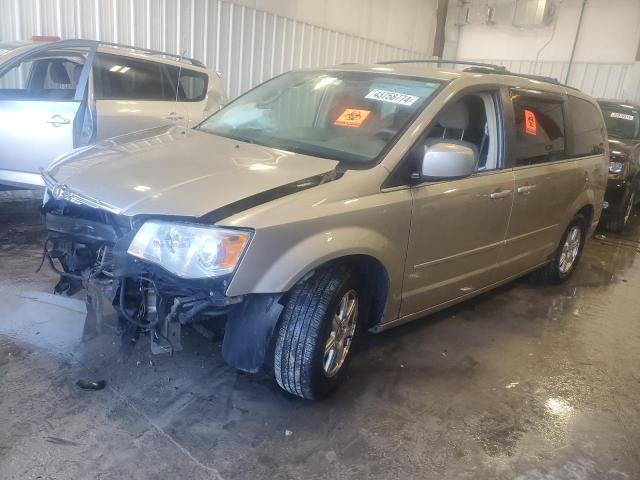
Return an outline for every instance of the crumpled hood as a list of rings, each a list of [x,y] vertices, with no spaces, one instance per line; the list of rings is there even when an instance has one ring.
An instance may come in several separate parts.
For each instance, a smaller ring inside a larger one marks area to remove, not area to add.
[[[48,176],[57,184],[64,184],[72,192],[98,201],[116,208],[124,215],[150,214],[198,217],[222,207],[262,192],[334,170],[338,162],[241,142],[182,127],[161,127],[119,137],[76,151],[55,161],[47,170]]]

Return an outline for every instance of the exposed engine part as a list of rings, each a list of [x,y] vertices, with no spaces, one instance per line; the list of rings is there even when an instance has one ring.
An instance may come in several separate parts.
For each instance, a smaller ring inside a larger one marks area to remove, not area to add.
[[[124,345],[130,348],[142,332],[149,332],[152,353],[171,353],[183,349],[180,339],[182,327],[206,319],[219,318],[218,326],[224,328],[223,355],[228,363],[242,370],[250,372],[258,371],[270,356],[274,330],[283,308],[282,294],[256,294],[245,297],[226,297],[225,292],[230,278],[191,280],[175,277],[159,267],[133,257],[127,253],[128,246],[144,219],[125,218],[88,207],[71,204],[60,200],[49,200],[42,210],[49,235],[44,245],[42,263],[46,262],[61,276],[55,293],[70,295],[83,288],[87,291],[86,301],[87,311],[83,338],[87,339],[102,332],[104,326],[112,326],[122,333]]]
[[[56,293],[70,295],[83,288],[87,290],[87,318],[85,324],[85,338],[89,338],[101,331],[105,313],[102,299],[106,299],[115,309],[120,319],[143,332],[150,332],[152,353],[170,353],[181,349],[180,334],[181,326],[197,321],[202,318],[226,315],[233,305],[240,302],[243,298],[229,298],[224,295],[226,279],[188,281],[171,275],[160,268],[134,258],[127,254],[127,248],[136,230],[133,220],[119,217],[112,214],[58,200],[51,200],[42,208],[49,235],[44,245],[42,264],[46,261],[61,277],[55,288]]]

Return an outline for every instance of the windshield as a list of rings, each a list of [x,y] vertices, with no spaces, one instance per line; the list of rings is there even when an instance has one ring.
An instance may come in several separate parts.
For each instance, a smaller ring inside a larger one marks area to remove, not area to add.
[[[640,131],[640,117],[637,110],[632,108],[620,105],[600,104],[605,121],[608,135],[612,137],[627,139],[638,139]]]
[[[357,163],[367,163],[376,159],[396,138],[425,106],[441,84],[434,81],[359,72],[290,72],[265,83],[239,98],[203,122],[198,128],[210,133],[239,140],[309,155]]]

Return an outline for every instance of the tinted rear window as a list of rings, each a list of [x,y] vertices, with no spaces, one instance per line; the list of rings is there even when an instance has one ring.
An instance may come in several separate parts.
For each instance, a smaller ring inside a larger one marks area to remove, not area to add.
[[[599,154],[603,153],[605,139],[603,126],[600,113],[595,105],[585,100],[570,95],[568,103],[573,132],[569,155],[571,157],[578,157]]]
[[[531,165],[566,159],[565,128],[563,106],[561,102],[512,94],[515,118],[516,136],[514,147],[516,166]]]
[[[94,66],[94,78],[96,85],[96,94],[98,99],[107,100],[175,100],[175,92],[163,70],[161,63],[151,62],[113,55],[98,54]]]
[[[603,113],[607,130],[609,136],[619,138],[632,139],[636,139],[640,137],[640,117],[638,112],[634,107],[612,104],[601,104],[601,108]]]
[[[200,101],[204,99],[207,93],[208,81],[208,77],[205,73],[197,72],[183,67],[180,73],[179,68],[175,66],[166,66],[172,86],[172,89],[175,93],[175,86],[178,80],[178,75],[180,78],[179,85],[180,83],[179,99],[182,101]]]

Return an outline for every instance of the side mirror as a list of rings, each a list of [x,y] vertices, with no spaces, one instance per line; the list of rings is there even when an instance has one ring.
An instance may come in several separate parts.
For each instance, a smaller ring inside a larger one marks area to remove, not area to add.
[[[476,163],[477,155],[475,150],[467,146],[455,143],[441,142],[429,146],[425,146],[424,154],[419,175],[421,179],[430,180],[437,180],[461,178],[471,175],[474,171]]]

